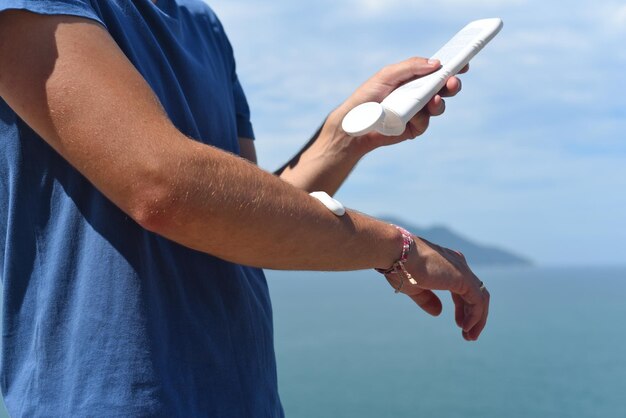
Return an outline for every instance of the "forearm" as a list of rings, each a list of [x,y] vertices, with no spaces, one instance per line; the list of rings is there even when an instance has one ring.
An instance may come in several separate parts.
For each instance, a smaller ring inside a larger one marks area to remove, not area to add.
[[[171,187],[156,187],[168,191],[150,211],[150,215],[141,221],[147,228],[184,245],[237,263],[275,269],[330,270],[349,270],[389,266],[398,256],[401,240],[395,228],[350,210],[344,217],[337,217],[308,194],[261,170],[240,158],[193,141],[172,141],[177,146],[158,158],[161,162],[159,169],[165,179],[170,179]]]

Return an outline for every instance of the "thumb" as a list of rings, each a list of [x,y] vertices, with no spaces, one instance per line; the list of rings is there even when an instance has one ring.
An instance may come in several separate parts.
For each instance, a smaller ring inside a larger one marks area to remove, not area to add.
[[[409,295],[410,298],[417,304],[426,312],[433,316],[438,316],[442,311],[442,302],[436,294],[429,290],[425,289],[418,293]]]
[[[381,82],[395,87],[417,78],[431,73],[440,68],[441,64],[439,60],[429,60],[425,58],[418,57],[414,57],[398,63],[387,66],[380,71],[377,75]]]

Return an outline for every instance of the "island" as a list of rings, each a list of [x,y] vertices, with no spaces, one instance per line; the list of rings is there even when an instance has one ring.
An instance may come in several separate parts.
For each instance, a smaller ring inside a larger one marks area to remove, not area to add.
[[[425,228],[418,227],[396,217],[390,216],[382,216],[378,218],[404,228],[416,235],[439,245],[462,252],[471,266],[517,266],[532,265],[532,261],[526,257],[496,246],[479,244],[464,237],[444,226],[436,226]]]

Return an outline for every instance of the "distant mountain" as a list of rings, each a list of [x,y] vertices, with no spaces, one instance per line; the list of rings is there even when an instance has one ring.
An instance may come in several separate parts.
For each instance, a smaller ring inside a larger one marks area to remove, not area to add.
[[[428,228],[421,228],[394,217],[388,216],[382,216],[380,218],[396,225],[401,226],[415,234],[439,245],[462,252],[470,265],[529,265],[533,263],[527,258],[504,249],[493,246],[489,246],[483,245],[473,242],[466,238],[443,226],[436,226]]]

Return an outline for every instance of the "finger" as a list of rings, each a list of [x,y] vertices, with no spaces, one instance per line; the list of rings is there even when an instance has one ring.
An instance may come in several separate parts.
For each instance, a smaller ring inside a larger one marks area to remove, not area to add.
[[[408,123],[404,133],[402,138],[411,139],[423,134],[427,129],[429,125],[430,119],[430,114],[426,111],[420,111],[412,120]]]
[[[490,295],[488,291],[484,288],[483,292],[485,295],[486,302],[482,317],[478,324],[471,329],[468,333],[469,338],[473,341],[477,340],[480,335],[486,326],[489,310]]]
[[[433,316],[437,316],[441,314],[442,310],[442,302],[436,294],[429,290],[425,290],[417,294],[408,295],[416,303],[426,312]]]
[[[463,300],[459,295],[452,293],[452,299],[454,303],[455,307],[455,321],[458,327],[462,328],[465,316],[464,308],[464,304],[465,304]]]
[[[401,62],[384,67],[377,75],[383,83],[394,86],[395,87],[414,79],[431,73],[440,68],[441,64],[438,60],[432,61],[425,58],[415,57]]]
[[[476,326],[481,319],[482,318],[483,310],[481,305],[475,305],[465,304],[464,309],[464,317],[462,329],[466,332],[468,332],[475,326]]]
[[[462,83],[460,79],[456,77],[450,77],[446,82],[446,83],[439,93],[440,96],[445,97],[451,97],[457,95],[462,89]]]
[[[479,323],[483,316],[486,303],[484,296],[483,291],[479,289],[480,284],[476,285],[473,285],[467,293],[461,295],[465,303],[464,310],[464,316],[462,328],[467,333]]]
[[[465,65],[458,73],[458,74],[462,74],[468,72],[470,68],[470,64],[469,63]]]
[[[483,316],[483,309],[478,306],[465,304],[465,316],[462,328],[462,333],[465,340],[469,341],[473,341],[473,340],[470,334],[473,329],[478,325]]]
[[[445,109],[445,102],[440,95],[435,95],[429,102],[427,105],[427,109],[431,116],[439,116],[444,113]]]
[[[408,122],[404,132],[400,136],[396,137],[400,140],[413,139],[423,134],[427,129],[429,125],[430,117],[431,116],[427,109],[423,109],[423,110],[419,112]]]

